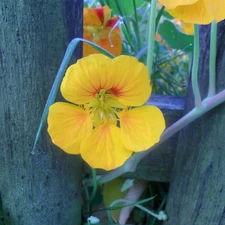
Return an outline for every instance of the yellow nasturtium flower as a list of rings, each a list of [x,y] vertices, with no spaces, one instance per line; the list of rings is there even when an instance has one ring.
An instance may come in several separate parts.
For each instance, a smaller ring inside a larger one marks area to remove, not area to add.
[[[159,0],[159,3],[165,6],[167,11],[173,16],[176,18],[180,19],[185,22],[189,23],[202,24],[208,24],[212,22],[213,21],[218,22],[224,19],[225,19],[225,1],[223,0]]]
[[[117,26],[114,27],[118,21],[118,17],[115,17],[111,18],[111,11],[108,6],[103,6],[105,7],[91,8],[84,8],[84,25],[83,29],[84,29],[83,33],[84,39],[88,40],[96,44],[97,44],[108,51],[112,54],[116,56],[120,55],[121,54],[122,46],[122,38],[121,36],[119,27]],[[94,53],[99,53],[98,51],[91,46],[85,43],[83,45],[83,56],[87,56]]]
[[[52,105],[49,110],[48,121],[48,131],[54,144],[55,144],[69,154],[81,154],[82,158],[93,168],[101,168],[107,170],[115,169],[120,166],[135,152],[146,150],[159,141],[161,134],[165,128],[165,123],[163,115],[157,107],[153,106],[142,106],[149,98],[152,90],[147,69],[144,64],[138,62],[136,58],[128,56],[121,56],[111,59],[101,54],[93,54],[81,59],[75,64],[69,67],[63,80],[61,86],[61,92],[64,98],[71,103],[59,102]]]

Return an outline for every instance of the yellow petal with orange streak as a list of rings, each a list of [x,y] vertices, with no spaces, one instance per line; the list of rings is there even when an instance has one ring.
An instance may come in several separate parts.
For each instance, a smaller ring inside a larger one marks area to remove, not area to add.
[[[151,147],[159,141],[161,135],[165,128],[165,122],[164,117],[161,111],[157,107],[153,106],[144,106],[126,111],[125,110],[120,113],[120,122],[123,144],[124,142],[125,147],[133,151],[137,152],[149,149]]]
[[[77,63],[69,67],[63,80],[61,86],[61,92],[64,98],[69,101],[78,104],[84,104],[90,102],[94,99],[97,92],[101,89],[107,89],[111,88],[111,81],[108,76],[108,74],[112,68],[112,60],[109,58],[101,54],[94,54],[87,57],[81,59],[77,61]]]
[[[120,129],[116,126],[112,124],[105,124],[96,127],[83,141],[81,145],[81,155],[84,160],[93,168],[100,168],[108,171],[116,168],[123,165],[127,159],[131,156],[132,152],[125,148],[122,142]]]
[[[150,96],[152,90],[151,86],[147,67],[142,63],[138,61],[135,57],[122,55],[113,59],[113,73],[109,74],[115,78],[112,79],[113,83],[112,87],[110,91],[114,96],[115,99],[122,104],[128,106],[139,106],[143,104],[147,101]]]
[[[82,109],[69,103],[58,102],[54,104],[49,108],[48,123],[48,133],[49,133],[53,143],[62,149],[66,152],[70,154],[80,154],[80,145],[83,139],[91,132],[92,128],[92,123],[89,114]]]

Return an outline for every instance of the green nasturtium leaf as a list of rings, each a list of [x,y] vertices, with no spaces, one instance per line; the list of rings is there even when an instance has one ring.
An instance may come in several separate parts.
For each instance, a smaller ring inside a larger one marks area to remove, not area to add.
[[[167,45],[173,49],[177,49],[182,50],[186,52],[192,52],[193,48],[193,36],[189,35],[187,35],[179,31],[173,23],[167,20],[164,21],[164,22],[159,25],[158,33],[160,34],[163,39],[167,44]]]

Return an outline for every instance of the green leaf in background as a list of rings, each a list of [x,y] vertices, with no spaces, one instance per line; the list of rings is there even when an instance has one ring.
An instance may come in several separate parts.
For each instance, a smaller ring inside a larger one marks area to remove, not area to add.
[[[133,5],[132,0],[108,0],[106,1],[110,8],[112,9],[113,13],[113,14],[117,15],[128,16],[132,15],[134,13],[134,9]],[[136,6],[136,7],[140,7],[144,2],[143,0],[135,0]]]
[[[168,46],[174,49],[177,49],[182,50],[186,52],[192,52],[193,48],[193,36],[189,35],[187,35],[179,31],[173,23],[167,20],[164,21],[164,22],[159,25],[158,33],[159,33]]]
[[[163,12],[163,16],[168,19],[173,19],[173,15],[172,17],[166,10]]]

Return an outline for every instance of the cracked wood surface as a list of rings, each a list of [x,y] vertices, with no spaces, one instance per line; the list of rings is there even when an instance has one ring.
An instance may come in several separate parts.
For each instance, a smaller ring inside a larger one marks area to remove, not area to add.
[[[0,195],[2,200],[5,219],[7,225],[72,225],[81,223],[81,210],[82,200],[80,183],[82,174],[82,164],[79,157],[68,155],[54,146],[47,133],[45,125],[41,137],[33,156],[31,152],[43,109],[58,69],[68,44],[73,37],[82,37],[82,26],[83,0],[64,0],[58,1],[38,0],[32,1],[24,0],[16,1],[0,0],[0,22],[1,26],[0,39],[0,135]],[[81,56],[81,52],[78,51],[77,56]]]
[[[165,225],[224,225],[225,223],[225,131],[225,103],[222,104],[209,112],[194,122],[189,125],[180,132],[179,140],[175,158],[173,172],[166,210],[169,220],[163,223]],[[206,97],[208,88],[209,54],[210,26],[200,26],[200,56],[199,81],[202,97]],[[218,23],[217,72],[217,93],[225,88],[225,21]],[[193,108],[193,95],[190,87],[186,99],[185,113],[189,111]]]

